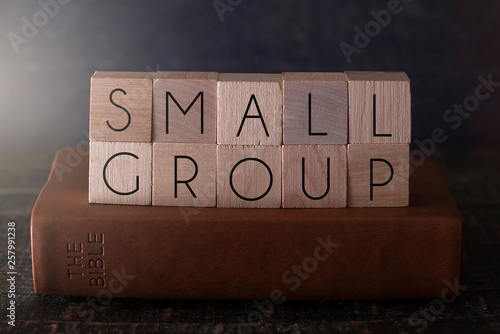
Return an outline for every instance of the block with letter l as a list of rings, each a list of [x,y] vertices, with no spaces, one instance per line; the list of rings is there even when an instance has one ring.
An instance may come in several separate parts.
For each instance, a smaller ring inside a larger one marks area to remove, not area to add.
[[[345,72],[348,81],[349,101],[349,144],[360,144],[371,143],[376,144],[388,143],[409,144],[411,140],[411,107],[410,80],[404,72]]]
[[[185,72],[165,71],[156,73],[153,85],[153,117],[152,132],[153,142],[176,143],[216,143],[217,83],[218,74],[214,72]]]
[[[283,141],[284,145],[326,144],[343,145],[347,144],[348,113],[347,96],[347,82],[344,73],[322,73],[284,72],[283,77]]]
[[[114,204],[145,205],[151,205],[151,175],[152,143],[104,142],[90,142],[89,191],[89,203]]]
[[[139,72],[98,72],[94,73],[91,79],[90,114],[90,141],[125,142],[151,142],[152,92],[152,74]]]

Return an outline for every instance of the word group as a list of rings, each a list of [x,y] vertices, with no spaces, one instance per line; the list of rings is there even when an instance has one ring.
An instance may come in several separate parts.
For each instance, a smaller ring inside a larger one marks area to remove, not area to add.
[[[107,204],[239,208],[332,208],[355,207],[399,207],[409,205],[409,146],[411,138],[411,107],[410,80],[404,72],[355,72],[333,73],[287,72],[280,74],[193,72],[176,72],[161,71],[154,73],[124,72],[96,72],[91,79],[89,202]]]

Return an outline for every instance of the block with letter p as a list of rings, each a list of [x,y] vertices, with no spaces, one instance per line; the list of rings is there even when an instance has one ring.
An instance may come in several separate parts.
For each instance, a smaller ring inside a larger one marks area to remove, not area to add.
[[[216,143],[217,76],[217,72],[184,72],[166,71],[156,73],[153,85],[153,142],[174,143]]]
[[[348,144],[348,207],[403,207],[409,205],[409,144]]]
[[[139,72],[95,72],[91,79],[90,114],[90,141],[125,142],[151,142],[151,135],[152,95],[152,74]]]

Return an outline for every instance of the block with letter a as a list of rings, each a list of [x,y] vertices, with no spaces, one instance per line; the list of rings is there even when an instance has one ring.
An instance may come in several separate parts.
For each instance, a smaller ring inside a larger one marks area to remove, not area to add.
[[[281,74],[252,74],[220,73],[218,84],[218,110],[217,114],[218,120],[217,143],[221,145],[282,145],[282,101]]]
[[[91,79],[90,141],[91,151],[89,197],[91,203],[237,208],[307,208],[388,207],[409,206],[409,146],[411,139],[411,109],[410,80],[404,72],[359,72],[327,73],[323,72],[245,73],[186,72],[167,71],[158,73],[96,72]]]

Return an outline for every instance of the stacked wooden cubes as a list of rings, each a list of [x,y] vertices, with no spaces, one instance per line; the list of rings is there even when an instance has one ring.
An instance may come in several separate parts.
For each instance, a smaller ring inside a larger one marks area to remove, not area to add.
[[[96,72],[91,80],[89,201],[93,203],[173,206],[250,208],[319,208],[408,206],[409,146],[411,136],[410,82],[406,74],[399,72],[290,73],[276,74],[220,74],[212,72],[158,72],[154,74],[123,72]]]

